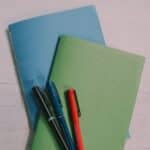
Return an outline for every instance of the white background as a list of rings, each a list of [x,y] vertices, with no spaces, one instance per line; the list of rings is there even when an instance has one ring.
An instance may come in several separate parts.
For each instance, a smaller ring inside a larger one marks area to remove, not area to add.
[[[20,91],[17,82],[14,66],[11,55],[8,41],[6,32],[8,24],[24,19],[52,12],[83,6],[90,4],[94,4],[96,6],[97,12],[100,18],[102,28],[107,45],[113,47],[121,49],[143,55],[146,57],[146,60],[143,73],[136,104],[133,115],[130,127],[130,131],[131,137],[127,140],[124,150],[150,150],[150,116],[149,118],[150,110],[150,42],[150,0],[0,0],[0,150],[24,150],[27,141],[29,130],[28,124],[25,111],[24,106],[22,99],[20,95]]]

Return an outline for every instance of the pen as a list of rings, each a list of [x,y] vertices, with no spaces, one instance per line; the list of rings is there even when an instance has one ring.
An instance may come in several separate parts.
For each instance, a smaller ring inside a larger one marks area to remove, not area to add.
[[[72,124],[74,134],[76,145],[76,149],[79,150],[84,150],[84,147],[82,137],[80,126],[79,120],[79,116],[81,116],[81,114],[78,101],[77,98],[76,93],[74,89],[71,88],[67,90],[66,93],[67,102],[69,107],[70,113],[70,117]]]
[[[47,96],[46,93],[43,92],[39,87],[35,86],[32,89],[33,91],[36,95],[42,105],[42,107],[48,119],[49,126],[50,124],[51,126],[55,132],[55,133],[57,137],[57,141],[58,139],[59,143],[61,143],[64,149],[65,150],[69,150],[68,146],[67,145],[65,140],[64,139],[60,129],[58,125],[55,117],[53,113],[52,108],[49,104],[49,101]]]
[[[64,116],[63,109],[60,98],[58,94],[58,93],[55,83],[53,81],[49,81],[47,85],[47,89],[50,96],[50,99],[54,109],[55,115],[61,128],[63,132],[64,137],[68,146],[69,150],[75,150],[75,146],[72,139],[71,135],[70,135],[68,127]]]

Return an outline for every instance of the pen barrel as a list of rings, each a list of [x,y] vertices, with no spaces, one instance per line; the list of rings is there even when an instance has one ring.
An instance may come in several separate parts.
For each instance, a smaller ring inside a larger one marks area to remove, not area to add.
[[[84,150],[84,147],[82,139],[81,130],[79,125],[80,124],[76,122],[76,124],[74,124],[74,134],[76,135],[76,139],[75,139],[77,146],[77,150]]]
[[[65,139],[66,139],[69,150],[75,150],[75,146],[71,136],[69,130],[67,126],[66,120],[65,120],[64,116],[59,117],[57,118],[59,123],[60,123],[61,128],[63,132]]]
[[[74,132],[73,130],[74,133],[76,145],[76,149],[79,150],[84,150],[83,140],[82,139],[84,138],[82,138],[80,125],[78,113],[77,106],[75,98],[76,98],[73,91],[71,90],[67,92],[67,96],[69,107],[70,114],[71,118],[70,117],[72,124],[73,128]]]
[[[57,136],[57,138],[58,142],[62,145],[64,150],[69,150],[68,145],[67,147],[66,141],[65,141],[61,132],[58,126],[57,125],[56,120],[54,119],[52,120],[50,120],[49,123],[53,128],[55,132],[55,133]]]

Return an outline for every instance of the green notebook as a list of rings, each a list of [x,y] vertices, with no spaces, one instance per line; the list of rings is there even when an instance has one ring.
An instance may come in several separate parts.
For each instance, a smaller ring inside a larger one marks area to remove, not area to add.
[[[54,81],[58,89],[64,108],[65,114],[68,119],[66,101],[64,96],[64,92],[67,88],[72,87],[76,89],[82,115],[80,119],[81,126],[85,148],[85,150],[123,150],[124,145],[127,134],[132,113],[137,93],[144,62],[144,57],[132,54],[115,49],[110,48],[101,46],[97,44],[87,41],[67,36],[61,36],[59,44],[56,53],[52,71],[50,79]],[[32,146],[32,150],[58,150],[59,148],[56,141],[45,120],[41,115],[38,123],[35,135]],[[68,123],[69,126],[69,120]]]

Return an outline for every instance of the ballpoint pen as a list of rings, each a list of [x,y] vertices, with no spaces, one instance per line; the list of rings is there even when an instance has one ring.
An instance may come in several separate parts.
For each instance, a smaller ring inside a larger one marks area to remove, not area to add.
[[[84,150],[84,148],[82,136],[80,126],[79,120],[79,116],[81,116],[81,114],[78,101],[77,98],[76,93],[74,89],[71,88],[67,90],[65,94],[66,94],[67,101],[70,112],[70,119],[72,123],[73,130],[76,144],[76,149],[79,150]]]
[[[58,141],[63,147],[64,150],[69,150],[68,145],[67,147],[66,141],[65,141],[61,131],[57,123],[57,121],[52,111],[52,109],[50,105],[49,106],[49,101],[47,96],[46,93],[43,92],[39,87],[35,86],[32,89],[33,91],[36,95],[42,105],[42,107],[48,119],[48,121],[49,125],[54,129],[52,130],[56,132],[55,133],[57,137],[56,137]]]
[[[64,115],[62,106],[60,98],[55,84],[53,81],[49,81],[47,85],[47,91],[50,97],[50,99],[54,109],[55,115],[57,119],[61,129],[62,129],[63,134],[69,149],[70,150],[75,150],[75,146],[69,131],[69,129],[66,122]]]

